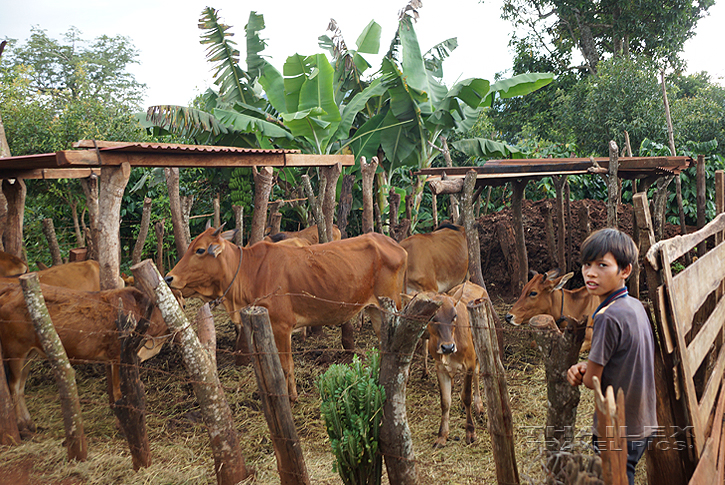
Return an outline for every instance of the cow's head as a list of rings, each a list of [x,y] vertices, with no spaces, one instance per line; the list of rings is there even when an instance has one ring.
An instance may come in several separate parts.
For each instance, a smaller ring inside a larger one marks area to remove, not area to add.
[[[236,230],[222,232],[223,225],[216,229],[209,227],[190,244],[185,254],[172,270],[167,273],[165,280],[172,289],[181,290],[182,295],[186,298],[194,296],[199,296],[206,299],[212,299],[220,297],[235,274],[242,254],[234,251],[234,244],[230,242],[236,234]]]
[[[448,355],[456,352],[457,348],[455,343],[457,322],[458,318],[456,304],[456,300],[446,295],[438,294],[432,298],[432,301],[441,301],[441,306],[428,324],[428,331],[429,337],[436,345],[435,352],[444,355]]]
[[[524,287],[522,293],[505,318],[507,322],[517,326],[528,322],[531,317],[541,314],[551,314],[554,310],[553,291],[561,289],[575,273],[571,272],[559,277],[559,270],[556,269],[542,274],[535,273],[531,279]]]

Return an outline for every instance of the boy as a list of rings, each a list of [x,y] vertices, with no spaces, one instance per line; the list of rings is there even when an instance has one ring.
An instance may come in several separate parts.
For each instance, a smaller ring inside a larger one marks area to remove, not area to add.
[[[599,378],[603,392],[612,385],[616,394],[619,388],[623,389],[625,398],[625,418],[628,456],[627,473],[630,485],[634,483],[635,466],[641,457],[657,424],[654,376],[654,345],[652,332],[648,317],[640,301],[628,295],[625,283],[638,256],[636,245],[630,237],[616,229],[608,228],[593,232],[581,246],[582,274],[589,294],[599,299],[600,304],[594,313],[592,343],[588,361],[573,365],[567,372],[567,379],[572,386],[584,385],[592,390],[594,375]],[[597,421],[595,412],[593,434],[593,442],[598,452]]]

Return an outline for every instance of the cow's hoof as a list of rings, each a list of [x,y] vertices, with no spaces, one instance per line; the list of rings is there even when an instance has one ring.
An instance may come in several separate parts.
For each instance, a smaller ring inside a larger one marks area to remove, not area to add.
[[[433,447],[433,449],[440,449],[444,447],[446,443],[446,438],[442,438],[440,437],[434,442]]]
[[[475,432],[471,433],[466,432],[466,442],[467,444],[471,444],[476,441],[476,436]]]

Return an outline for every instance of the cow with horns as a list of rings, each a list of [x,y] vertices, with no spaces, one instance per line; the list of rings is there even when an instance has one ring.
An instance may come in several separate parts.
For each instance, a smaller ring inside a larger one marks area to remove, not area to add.
[[[181,259],[165,278],[171,288],[180,290],[185,298],[197,296],[207,301],[221,298],[226,309],[238,325],[238,313],[244,306],[255,305],[267,308],[282,367],[287,381],[290,400],[295,401],[297,397],[291,350],[291,334],[294,329],[303,326],[340,325],[367,308],[374,327],[379,332],[381,321],[378,297],[389,297],[400,309],[408,255],[394,240],[381,234],[371,233],[348,239],[303,247],[281,245],[262,241],[250,247],[241,248],[231,242],[235,234],[235,230],[223,232],[221,227],[207,229],[192,242]]]

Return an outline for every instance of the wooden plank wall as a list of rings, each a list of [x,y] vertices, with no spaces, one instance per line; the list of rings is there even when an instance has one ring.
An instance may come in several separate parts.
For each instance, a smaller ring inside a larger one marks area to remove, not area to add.
[[[722,340],[725,335],[725,300],[722,289],[725,284],[725,245],[722,240],[725,229],[725,215],[722,201],[724,192],[723,175],[720,171],[716,176],[717,186],[718,217],[697,232],[658,242],[647,252],[646,259],[660,274],[665,287],[654,296],[660,299],[660,308],[667,309],[663,318],[668,347],[673,346],[679,360],[680,384],[686,401],[689,424],[692,428],[693,444],[697,465],[689,483],[722,483],[725,470],[725,434],[722,429],[725,406],[725,393],[723,389],[723,379],[725,375],[725,347]],[[672,269],[678,266],[680,258],[708,239],[715,242],[715,246],[678,273]],[[705,370],[698,371],[704,365]]]

